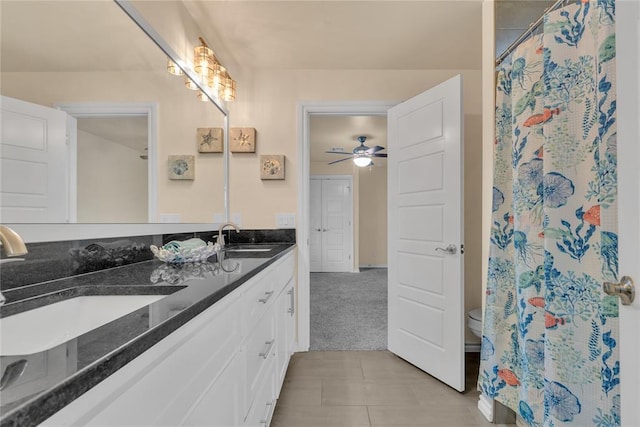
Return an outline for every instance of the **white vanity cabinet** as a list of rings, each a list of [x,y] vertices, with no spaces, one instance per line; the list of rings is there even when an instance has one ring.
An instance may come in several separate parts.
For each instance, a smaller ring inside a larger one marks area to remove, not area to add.
[[[295,341],[294,259],[292,251],[178,329],[45,421],[42,425],[159,426],[266,426],[270,420]]]

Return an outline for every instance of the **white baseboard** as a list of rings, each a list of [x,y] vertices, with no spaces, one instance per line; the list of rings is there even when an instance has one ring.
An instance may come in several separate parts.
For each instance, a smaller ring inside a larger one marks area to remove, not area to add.
[[[493,422],[494,418],[494,401],[490,398],[485,395],[481,394],[479,396],[478,409],[489,422]]]
[[[388,266],[386,265],[362,265],[359,267],[360,269],[369,268],[373,269],[378,268],[388,268]]]
[[[480,352],[481,350],[481,344],[478,342],[465,342],[465,352]]]

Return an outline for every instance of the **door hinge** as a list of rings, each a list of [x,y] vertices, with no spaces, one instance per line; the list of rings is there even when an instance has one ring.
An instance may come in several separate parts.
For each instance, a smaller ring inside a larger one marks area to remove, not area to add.
[[[464,244],[461,244],[460,247],[460,253],[463,254],[464,254]]]

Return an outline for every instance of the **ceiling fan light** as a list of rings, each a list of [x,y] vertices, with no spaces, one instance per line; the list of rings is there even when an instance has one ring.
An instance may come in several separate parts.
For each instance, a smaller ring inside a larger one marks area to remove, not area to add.
[[[353,158],[353,160],[354,164],[359,167],[364,167],[369,166],[373,164],[372,160],[370,157],[362,156],[357,156]]]

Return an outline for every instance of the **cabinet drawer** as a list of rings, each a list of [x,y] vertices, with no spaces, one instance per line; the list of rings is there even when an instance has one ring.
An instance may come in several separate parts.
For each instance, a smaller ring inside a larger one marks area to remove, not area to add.
[[[294,272],[295,260],[293,254],[294,253],[290,253],[283,258],[278,266],[273,272],[278,294],[283,288],[284,288],[293,277]]]
[[[244,383],[244,361],[238,354],[224,371],[196,401],[185,418],[177,425],[186,426],[228,427],[241,425],[247,412]]]
[[[248,336],[245,342],[245,349],[244,353],[246,366],[246,378],[248,390],[248,396],[254,396],[261,380],[269,366],[273,367],[271,362],[275,357],[275,352],[277,348],[275,326],[275,319],[272,313],[263,318],[256,326],[255,330]]]
[[[243,301],[244,309],[243,321],[246,325],[245,333],[250,334],[253,329],[255,324],[270,307],[277,296],[275,286],[274,271],[267,271],[265,274],[258,278],[251,288],[247,290]]]
[[[261,381],[256,391],[255,398],[246,418],[244,425],[248,427],[264,427],[269,425],[276,405],[275,388],[275,382],[276,378],[275,373],[274,360],[270,358],[269,362],[268,373]]]

